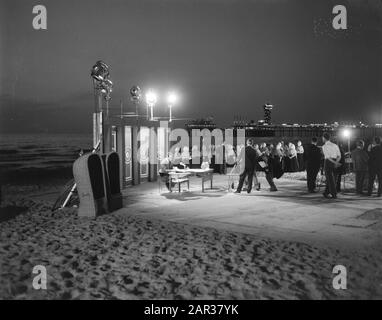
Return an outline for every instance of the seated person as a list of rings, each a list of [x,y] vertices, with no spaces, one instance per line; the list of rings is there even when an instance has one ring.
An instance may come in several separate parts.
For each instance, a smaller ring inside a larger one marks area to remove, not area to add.
[[[169,191],[171,190],[170,185],[170,179],[169,170],[172,170],[173,168],[173,164],[172,160],[173,158],[171,153],[170,153],[161,161],[160,166],[159,173],[161,177],[163,182],[165,182],[166,186]]]

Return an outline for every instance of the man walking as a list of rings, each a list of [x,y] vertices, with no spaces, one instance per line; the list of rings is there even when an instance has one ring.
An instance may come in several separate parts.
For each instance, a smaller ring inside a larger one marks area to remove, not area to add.
[[[244,165],[244,169],[242,169],[242,173],[240,176],[239,184],[236,192],[234,193],[241,193],[244,182],[246,177],[248,177],[248,185],[247,194],[251,193],[254,173],[256,164],[257,155],[255,150],[253,147],[254,143],[253,139],[249,138],[247,142],[247,146],[242,150],[240,156],[239,161],[241,168],[243,168]]]
[[[355,175],[356,189],[356,193],[360,195],[363,194],[363,188],[366,176],[368,169],[368,165],[369,157],[368,153],[364,150],[364,140],[360,140],[356,142],[356,149],[352,151],[351,156],[353,164]]]
[[[378,178],[378,197],[381,197],[382,192],[382,188],[381,184],[382,180],[382,151],[381,140],[379,137],[375,137],[373,145],[369,154],[369,179],[368,192],[368,196],[371,196],[372,194],[374,182],[376,177]]]
[[[317,176],[321,166],[322,153],[320,148],[317,145],[318,141],[317,137],[313,137],[311,141],[311,143],[308,148],[306,148],[304,155],[307,174],[307,185],[309,193],[315,193]]]
[[[325,198],[329,198],[329,194],[331,194],[332,198],[335,199],[337,198],[336,181],[336,169],[340,167],[341,154],[338,146],[330,141],[330,133],[325,132],[323,136],[323,140],[324,144],[322,148],[324,156],[324,169],[326,180],[326,188],[323,195]]]

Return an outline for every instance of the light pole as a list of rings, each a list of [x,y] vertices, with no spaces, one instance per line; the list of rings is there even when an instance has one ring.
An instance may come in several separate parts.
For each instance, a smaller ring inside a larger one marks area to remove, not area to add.
[[[140,90],[139,86],[134,86],[130,89],[131,101],[134,103],[136,111],[135,116],[136,114],[137,122],[139,117],[139,112],[138,107],[141,97],[141,88]]]
[[[178,99],[178,97],[174,92],[170,92],[168,95],[167,99],[169,110],[169,122],[171,123],[173,120],[172,114],[172,110],[173,106],[177,103]]]
[[[348,166],[348,172],[346,173],[350,173],[351,169],[351,150],[351,137],[352,133],[350,129],[347,128],[343,130],[342,135],[343,137],[347,139],[348,149],[348,159],[347,161],[345,156],[345,165],[347,162]],[[344,190],[345,188],[345,174],[344,176]]]
[[[99,148],[102,153],[104,147],[103,142],[103,124],[104,121],[103,116],[103,99],[106,103],[106,107],[107,115],[108,116],[110,96],[113,86],[113,82],[108,78],[110,77],[109,66],[102,61],[97,61],[95,65],[91,68],[91,76],[93,80],[95,100],[95,109],[93,119],[93,148],[95,149]]]
[[[351,136],[351,130],[349,129],[344,129],[343,133],[342,133],[344,138],[346,138],[348,143],[348,154],[350,154]]]
[[[150,90],[146,93],[146,99],[147,107],[150,108],[150,120],[153,121],[153,109],[155,106],[157,102],[157,95],[154,91]],[[148,111],[147,109],[147,118],[149,121],[149,116]]]

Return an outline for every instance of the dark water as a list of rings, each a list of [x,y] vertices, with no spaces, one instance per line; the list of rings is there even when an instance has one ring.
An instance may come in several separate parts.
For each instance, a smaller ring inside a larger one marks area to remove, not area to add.
[[[67,179],[72,177],[72,168],[73,162],[78,158],[79,150],[91,150],[92,146],[92,136],[89,134],[84,135],[74,134],[45,134],[0,135],[0,166],[1,174],[0,178],[2,184],[11,183],[41,183],[47,180],[62,179]]]

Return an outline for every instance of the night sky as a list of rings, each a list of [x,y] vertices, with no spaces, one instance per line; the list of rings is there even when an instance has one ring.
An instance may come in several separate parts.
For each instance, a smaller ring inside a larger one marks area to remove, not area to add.
[[[285,0],[86,0],[0,0],[0,132],[91,132],[91,117],[94,102],[89,68],[100,58],[110,65],[112,79],[115,84],[112,106],[118,108],[122,99],[126,111],[134,111],[129,101],[129,88],[138,84],[142,89],[153,88],[163,95],[170,89],[178,91],[182,98],[174,112],[177,117],[198,118],[212,115],[220,126],[231,125],[235,114],[256,121],[263,118],[261,106],[268,101],[275,105],[274,121],[278,123],[310,123],[340,121],[363,121],[371,123],[382,123],[382,0],[337,1],[309,0],[291,1]],[[32,27],[32,7],[43,3],[48,9],[48,31],[35,31]],[[333,5],[344,4],[348,11],[348,30],[335,31],[332,27]],[[167,109],[162,98],[157,107],[156,115],[167,116]]]

